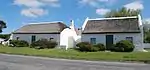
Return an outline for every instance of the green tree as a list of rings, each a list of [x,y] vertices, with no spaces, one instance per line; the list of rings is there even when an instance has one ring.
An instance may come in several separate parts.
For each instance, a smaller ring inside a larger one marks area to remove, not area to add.
[[[144,42],[146,43],[150,43],[150,30],[146,30],[145,32],[144,30]]]
[[[0,38],[7,39],[9,39],[11,34],[0,34]]]
[[[112,10],[104,15],[106,17],[123,17],[134,16],[138,16],[136,15],[140,14],[141,11],[139,10],[135,10],[127,9],[123,7],[124,8],[122,8],[118,10]]]
[[[7,27],[5,22],[1,20],[0,21],[0,31],[1,33],[3,29]]]
[[[144,28],[143,26],[144,36],[144,42],[146,43],[150,43],[150,23],[149,22],[145,20],[144,22],[143,20],[143,24]]]

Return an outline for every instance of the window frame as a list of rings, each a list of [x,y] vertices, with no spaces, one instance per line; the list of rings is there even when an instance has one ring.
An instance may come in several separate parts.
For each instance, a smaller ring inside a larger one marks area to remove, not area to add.
[[[96,44],[96,38],[90,38],[90,43],[92,44]]]
[[[126,40],[131,41],[133,44],[133,37],[126,37]]]
[[[55,39],[51,37],[50,39],[49,37],[49,41],[51,41]]]
[[[19,40],[20,38],[21,37],[16,37],[16,40]]]
[[[36,40],[36,35],[32,35],[31,38],[31,42],[35,42]]]

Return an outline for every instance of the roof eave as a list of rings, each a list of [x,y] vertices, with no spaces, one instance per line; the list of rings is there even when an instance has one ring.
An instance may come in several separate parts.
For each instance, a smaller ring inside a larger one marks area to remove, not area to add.
[[[89,19],[87,20],[110,20],[123,19],[127,19],[134,18],[138,18],[138,16],[132,16],[128,17],[118,17],[106,18],[101,18]]]
[[[60,34],[60,32],[44,32],[42,33],[43,32],[38,32],[34,33],[33,31],[33,33],[29,32],[13,32],[13,34]]]
[[[135,31],[133,32],[82,32],[82,34],[101,34],[114,33],[142,33],[139,31]]]

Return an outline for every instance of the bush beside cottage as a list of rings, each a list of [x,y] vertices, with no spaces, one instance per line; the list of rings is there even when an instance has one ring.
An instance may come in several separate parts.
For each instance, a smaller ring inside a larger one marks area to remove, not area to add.
[[[131,41],[125,40],[121,40],[123,41],[120,41],[114,45],[111,49],[111,51],[120,52],[132,52],[133,51],[135,47],[133,43]]]
[[[11,40],[10,43],[10,45],[8,46],[13,47],[25,47],[29,46],[29,43],[27,41],[21,40]]]
[[[81,42],[76,45],[78,47],[76,49],[82,52],[90,52],[105,51],[107,49],[105,45],[100,43],[96,44],[93,44],[95,45],[88,43],[90,42]],[[120,41],[114,45],[110,48],[110,51],[117,52],[132,52],[133,51],[135,46],[134,47],[133,43],[127,40],[124,40]],[[41,39],[37,41],[36,41],[31,44],[30,45],[31,48],[42,49],[50,49],[54,48],[58,45],[57,42],[53,41],[50,41],[46,39]],[[10,43],[11,45],[9,46],[14,47],[28,47],[29,45],[29,43],[23,40],[11,40]]]
[[[107,49],[105,45],[100,43],[93,45],[88,42],[81,42],[76,45],[77,46],[77,50],[78,50],[82,52],[91,52],[104,51]],[[135,46],[134,45],[133,43],[127,40],[124,40],[120,41],[112,46],[111,45],[110,51],[117,52],[132,52],[133,51]]]
[[[50,41],[46,39],[40,39],[40,40],[33,42],[30,47],[33,48],[39,49],[43,49],[47,48],[48,49],[55,48],[57,46],[57,42],[53,41]]]
[[[76,45],[77,46],[77,50],[84,52],[94,52],[101,51],[105,51],[105,46],[104,45],[99,43],[100,44],[93,45],[88,42],[81,42]]]
[[[31,48],[42,49],[46,49],[44,48],[48,49],[55,48],[57,46],[57,42],[53,41],[49,41],[46,39],[41,39],[37,41],[36,41],[29,45],[30,44],[26,41],[22,40],[12,40],[10,41],[10,45],[8,46],[13,47],[29,47],[30,45]]]

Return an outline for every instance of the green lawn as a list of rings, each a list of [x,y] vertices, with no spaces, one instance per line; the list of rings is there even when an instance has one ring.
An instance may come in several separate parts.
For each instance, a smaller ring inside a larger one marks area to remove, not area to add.
[[[20,48],[6,47],[2,47],[1,45],[0,49],[0,53],[15,54],[25,55],[38,56],[48,57],[55,58],[59,58],[74,59],[89,60],[98,60],[102,61],[100,60],[111,61],[150,61],[150,52],[135,52],[129,53],[113,52],[79,52],[75,50],[71,49],[67,51],[66,51],[62,49],[45,49],[39,50],[31,48],[26,47]]]

